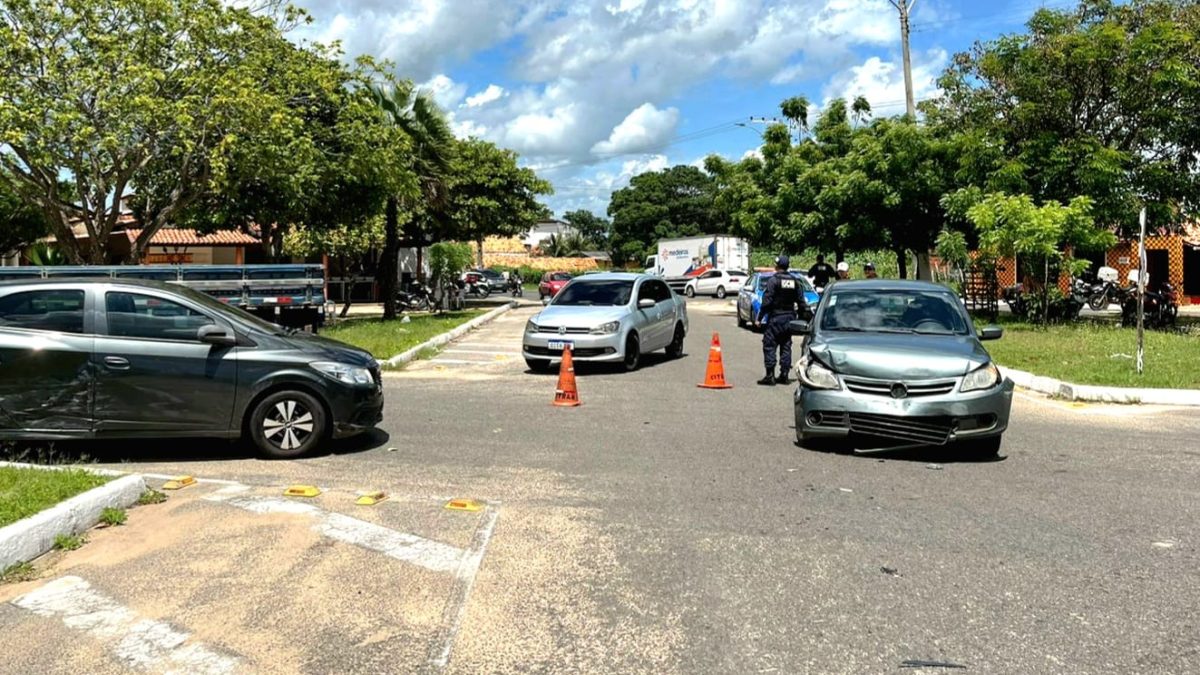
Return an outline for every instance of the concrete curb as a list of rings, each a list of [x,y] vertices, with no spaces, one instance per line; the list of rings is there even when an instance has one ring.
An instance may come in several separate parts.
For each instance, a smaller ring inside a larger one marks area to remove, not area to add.
[[[1087,385],[1080,385],[1009,368],[997,364],[1008,377],[1018,386],[1041,393],[1071,401],[1128,404],[1145,404],[1169,406],[1200,406],[1200,390],[1108,387]]]
[[[386,369],[395,369],[407,364],[415,359],[422,350],[439,347],[452,341],[479,327],[488,323],[518,306],[517,301],[510,301],[447,332],[436,336],[425,342],[402,353],[380,362],[381,366]]]
[[[34,515],[0,528],[0,571],[16,564],[33,560],[53,548],[55,537],[61,534],[72,535],[82,533],[96,524],[105,508],[126,508],[134,504],[146,490],[145,480],[139,475],[123,475],[105,484],[80,494]],[[83,467],[48,467],[18,463],[2,462],[3,466],[48,470],[59,470],[65,468],[80,468],[87,471],[94,471]],[[94,470],[96,474],[113,475],[117,472]]]

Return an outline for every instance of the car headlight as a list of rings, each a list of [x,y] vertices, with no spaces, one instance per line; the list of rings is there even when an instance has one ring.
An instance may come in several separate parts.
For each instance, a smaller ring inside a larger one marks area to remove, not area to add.
[[[592,328],[588,333],[595,335],[604,335],[616,333],[620,328],[620,321],[611,321]]]
[[[840,385],[834,372],[817,361],[812,359],[806,359],[797,364],[796,368],[797,376],[804,385],[812,389],[822,389],[833,390],[840,389]]]
[[[525,333],[528,334],[536,333],[538,330],[538,325],[532,320],[528,320],[525,326]]]
[[[312,368],[331,378],[347,384],[356,385],[375,385],[374,379],[371,373],[367,368],[334,362],[315,362],[310,364]]]
[[[1001,380],[1001,375],[998,369],[993,363],[989,362],[966,375],[959,390],[965,392],[989,389],[999,384]]]

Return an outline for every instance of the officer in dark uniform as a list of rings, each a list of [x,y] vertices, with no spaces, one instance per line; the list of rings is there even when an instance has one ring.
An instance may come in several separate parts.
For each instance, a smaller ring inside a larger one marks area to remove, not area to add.
[[[800,283],[789,272],[790,259],[785,255],[780,255],[775,262],[775,273],[766,283],[757,324],[764,327],[763,344],[766,375],[758,384],[763,385],[787,384],[792,360],[792,337],[787,324],[807,309]],[[777,348],[781,368],[777,378],[775,374]]]

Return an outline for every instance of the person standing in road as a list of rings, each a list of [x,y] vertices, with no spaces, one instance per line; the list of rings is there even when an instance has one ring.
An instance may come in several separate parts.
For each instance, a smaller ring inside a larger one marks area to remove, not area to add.
[[[808,275],[812,280],[813,285],[818,288],[825,288],[835,273],[833,267],[826,263],[823,254],[817,255],[817,262],[808,271]]]
[[[836,276],[832,283],[843,280],[849,280],[849,266],[847,262],[843,261],[836,264]]]
[[[864,272],[864,277],[867,279],[874,279],[878,278],[875,266],[871,262],[867,262],[864,266],[863,270]]]
[[[763,327],[763,341],[765,377],[757,383],[766,386],[789,383],[788,375],[792,361],[792,338],[788,324],[806,311],[806,305],[798,280],[789,273],[790,260],[785,254],[775,259],[775,273],[766,283],[757,324]],[[777,377],[775,373],[777,350],[780,370]]]

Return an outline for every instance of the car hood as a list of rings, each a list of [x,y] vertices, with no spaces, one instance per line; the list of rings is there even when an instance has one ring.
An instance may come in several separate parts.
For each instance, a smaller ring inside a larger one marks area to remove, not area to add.
[[[848,334],[825,334],[812,342],[808,348],[816,358],[840,374],[879,379],[928,379],[946,377],[959,377],[987,362],[991,359],[974,336],[937,336],[904,334],[852,333]]]
[[[563,326],[571,328],[591,328],[607,322],[620,320],[627,315],[629,311],[627,307],[597,306],[558,306],[551,305],[532,318],[535,324],[553,326]]]
[[[275,343],[276,348],[293,349],[313,355],[312,361],[331,361],[364,367],[372,367],[377,365],[375,359],[368,352],[342,342],[318,335],[304,332],[298,332],[288,335],[270,335],[270,340]]]

